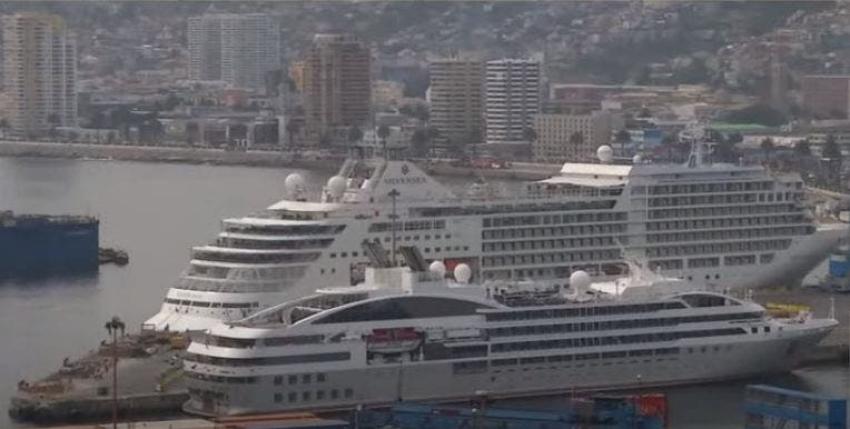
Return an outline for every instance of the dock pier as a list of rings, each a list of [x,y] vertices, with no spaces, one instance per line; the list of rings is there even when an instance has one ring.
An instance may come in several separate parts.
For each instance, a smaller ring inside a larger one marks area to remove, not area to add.
[[[111,420],[113,405],[111,343],[104,343],[78,360],[65,359],[59,370],[36,382],[21,380],[18,384],[18,390],[11,400],[8,413],[15,420],[32,422],[40,424]],[[134,418],[146,416],[167,416],[180,414],[182,404],[189,398],[182,375],[182,358],[187,340],[181,335],[163,333],[143,332],[120,337],[118,343],[118,378],[117,401],[119,419]]]

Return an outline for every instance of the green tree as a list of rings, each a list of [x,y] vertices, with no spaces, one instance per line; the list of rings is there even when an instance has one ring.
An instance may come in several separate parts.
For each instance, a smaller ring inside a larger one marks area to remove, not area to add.
[[[351,146],[353,147],[355,143],[361,141],[363,137],[363,133],[358,126],[352,126],[348,131],[347,135],[347,139]]]
[[[319,146],[322,148],[328,148],[331,144],[333,140],[331,136],[328,132],[324,132],[320,135],[319,142]]]
[[[390,128],[386,125],[380,125],[377,130],[376,133],[381,142],[383,152],[386,157],[387,155],[387,143],[386,139],[390,136]]]
[[[429,139],[427,131],[424,129],[416,129],[411,136],[411,146],[414,156],[419,157],[426,157],[429,150]]]
[[[841,152],[834,135],[832,134],[827,135],[823,148],[822,152],[823,158],[836,159],[841,160],[842,156]]]
[[[292,119],[289,119],[286,124],[285,127],[287,134],[289,145],[293,147],[297,147],[296,140],[295,142],[295,137],[299,132],[301,128],[301,124],[299,122]]]
[[[620,129],[615,135],[615,140],[620,146],[621,154],[625,154],[625,147],[626,143],[630,142],[631,137],[628,131],[624,129]]]
[[[577,131],[571,134],[568,140],[571,146],[576,147],[581,146],[584,142],[584,138],[583,133]]]
[[[530,143],[535,142],[537,141],[538,137],[538,135],[536,131],[533,127],[526,127],[523,131],[523,136],[524,140]]]
[[[775,147],[775,145],[772,139],[767,137],[761,140],[760,147],[764,153],[765,159],[769,162],[771,158],[771,155]]]
[[[807,157],[811,156],[811,150],[809,141],[807,139],[803,139],[796,142],[794,146],[794,150],[797,155],[801,157]]]

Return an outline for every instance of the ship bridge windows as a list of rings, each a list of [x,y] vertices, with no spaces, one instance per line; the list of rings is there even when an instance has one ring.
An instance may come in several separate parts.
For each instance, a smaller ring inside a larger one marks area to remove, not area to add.
[[[267,366],[292,364],[313,363],[344,361],[350,360],[351,356],[350,352],[329,352],[323,353],[296,355],[290,355],[250,358],[228,358],[211,356],[191,353],[186,355],[185,360],[188,363],[194,363],[234,367],[257,366]]]
[[[404,296],[402,297],[393,297],[360,303],[350,307],[338,310],[313,322],[317,324],[361,322],[371,321],[445,317],[474,315],[478,309],[491,307],[472,301],[453,298],[413,296]]]
[[[262,225],[256,225],[228,223],[225,228],[225,232],[247,234],[270,235],[290,234],[291,235],[332,235],[340,233],[345,229],[346,225],[296,225],[288,224],[276,225],[272,224]]]
[[[321,252],[291,253],[235,253],[198,251],[192,256],[196,259],[205,261],[239,263],[282,263],[305,262],[312,262],[319,258]]]
[[[740,302],[721,295],[708,294],[702,293],[687,293],[689,294],[684,294],[679,297],[681,299],[688,305],[692,307],[702,308],[709,307],[738,306],[742,304]]]
[[[216,244],[222,246],[246,249],[288,249],[292,250],[305,249],[313,249],[324,248],[328,246],[333,242],[333,238],[321,239],[302,239],[298,240],[288,239],[246,239],[227,237],[223,237],[216,240]]]

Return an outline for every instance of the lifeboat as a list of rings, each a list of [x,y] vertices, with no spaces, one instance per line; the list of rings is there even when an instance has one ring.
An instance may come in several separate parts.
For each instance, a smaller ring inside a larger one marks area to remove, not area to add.
[[[401,353],[415,350],[422,344],[422,334],[413,328],[396,328],[392,329],[376,329],[366,338],[367,346],[367,351],[374,353],[386,354]]]

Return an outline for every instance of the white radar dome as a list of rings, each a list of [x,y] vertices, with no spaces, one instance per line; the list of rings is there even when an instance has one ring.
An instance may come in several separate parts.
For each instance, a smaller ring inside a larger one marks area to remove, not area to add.
[[[290,173],[285,179],[284,183],[286,192],[289,197],[293,197],[299,192],[303,189],[305,183],[303,178],[300,174],[296,173]]]
[[[446,267],[445,265],[442,261],[438,260],[434,260],[429,266],[429,271],[440,276],[440,277],[444,277],[446,272]]]
[[[337,198],[341,197],[344,192],[346,188],[346,179],[340,176],[333,176],[328,180],[327,185],[328,190],[333,198]]]
[[[613,158],[613,149],[608,145],[601,145],[597,150],[597,157],[601,163],[610,163]]]
[[[635,164],[639,164],[643,162],[643,159],[641,155],[640,154],[636,154],[632,159],[632,163]]]
[[[460,283],[468,283],[472,275],[472,271],[469,265],[465,264],[466,263],[461,263],[456,266],[454,270],[454,276],[456,280]]]
[[[577,293],[582,293],[590,289],[591,279],[587,272],[580,270],[574,272],[570,275],[569,282],[569,286]]]

